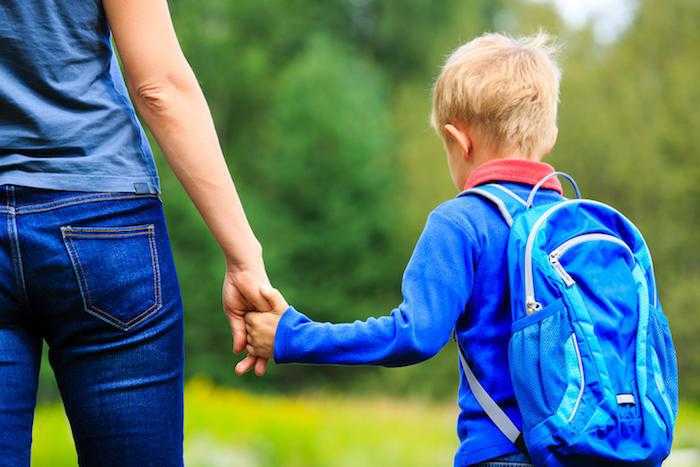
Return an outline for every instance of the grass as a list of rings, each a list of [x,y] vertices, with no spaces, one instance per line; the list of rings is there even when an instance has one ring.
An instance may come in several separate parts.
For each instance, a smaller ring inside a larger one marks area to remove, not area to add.
[[[422,402],[395,402],[379,399],[368,400],[335,395],[307,395],[302,397],[258,396],[234,390],[217,388],[199,379],[187,384],[185,433],[187,465],[191,467],[210,467],[227,466],[246,467],[385,466],[389,465],[416,466],[450,465],[457,442],[453,425],[456,413],[453,407]],[[76,465],[74,448],[61,405],[51,405],[38,408],[34,434],[33,466],[65,467]]]
[[[186,456],[188,467],[317,467],[383,466],[398,465],[408,467],[451,466],[453,452],[457,445],[454,425],[456,410],[453,406],[420,401],[395,401],[323,394],[310,394],[298,397],[258,396],[233,390],[217,388],[201,380],[194,380],[188,384],[186,392]],[[77,465],[69,429],[61,405],[41,406],[37,412],[33,458],[34,466],[68,467]],[[700,448],[700,408],[686,404],[682,406],[676,439],[678,448]]]

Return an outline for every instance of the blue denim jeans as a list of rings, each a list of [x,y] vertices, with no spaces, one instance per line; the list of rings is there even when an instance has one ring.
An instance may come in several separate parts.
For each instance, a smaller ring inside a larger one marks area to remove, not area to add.
[[[122,193],[86,193],[43,190],[6,185],[0,186],[0,467],[29,466],[33,417],[42,347],[45,342],[73,434],[80,466],[166,467],[183,465],[183,345],[182,304],[161,204],[157,196]]]

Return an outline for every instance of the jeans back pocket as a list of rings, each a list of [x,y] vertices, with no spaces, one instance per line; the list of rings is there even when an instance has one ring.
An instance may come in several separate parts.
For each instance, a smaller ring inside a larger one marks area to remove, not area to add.
[[[83,227],[65,226],[61,228],[64,243],[73,266],[86,311],[123,330],[127,330],[146,319],[162,307],[159,264],[155,238],[154,225],[148,225],[109,227]]]

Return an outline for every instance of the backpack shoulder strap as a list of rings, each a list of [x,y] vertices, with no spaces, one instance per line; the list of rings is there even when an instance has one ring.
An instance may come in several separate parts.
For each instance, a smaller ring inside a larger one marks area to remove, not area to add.
[[[510,228],[514,219],[518,214],[527,209],[527,202],[511,190],[504,186],[494,183],[482,185],[463,191],[458,197],[466,196],[470,194],[478,195],[492,202],[498,209],[500,213]]]
[[[521,432],[507,414],[498,405],[479,382],[472,370],[461,347],[457,342],[460,363],[468,385],[476,400],[488,417],[504,435],[508,439],[523,453],[527,453],[523,437]],[[516,216],[527,209],[527,202],[511,190],[499,184],[491,183],[469,189],[461,193],[459,197],[473,194],[486,199],[494,204],[509,227],[512,226],[513,220]],[[455,333],[455,341],[457,341]]]
[[[460,363],[470,389],[479,404],[489,418],[504,435],[508,439],[523,453],[527,453],[523,437],[521,432],[510,418],[498,405],[479,382],[470,367],[459,343],[457,341]]]

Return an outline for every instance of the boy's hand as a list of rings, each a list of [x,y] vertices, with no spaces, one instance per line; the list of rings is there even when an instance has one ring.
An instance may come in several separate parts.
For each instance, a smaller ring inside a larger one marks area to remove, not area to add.
[[[228,267],[222,289],[222,293],[224,310],[229,320],[234,342],[234,354],[243,351],[246,346],[246,336],[244,314],[253,312],[259,307],[263,307],[262,310],[271,310],[266,298],[261,293],[261,287],[269,283],[261,262],[261,266],[256,272],[253,268],[247,271],[236,268]],[[261,376],[265,374],[267,367],[267,359],[259,358],[249,355],[236,364],[235,370],[238,375],[242,375],[254,368],[256,376]]]
[[[274,345],[277,327],[282,314],[289,306],[279,291],[270,287],[265,287],[261,289],[261,293],[269,303],[273,311],[269,312],[250,312],[245,315],[245,319],[247,336],[247,344],[246,349],[249,356],[261,358],[272,358],[274,355]]]

